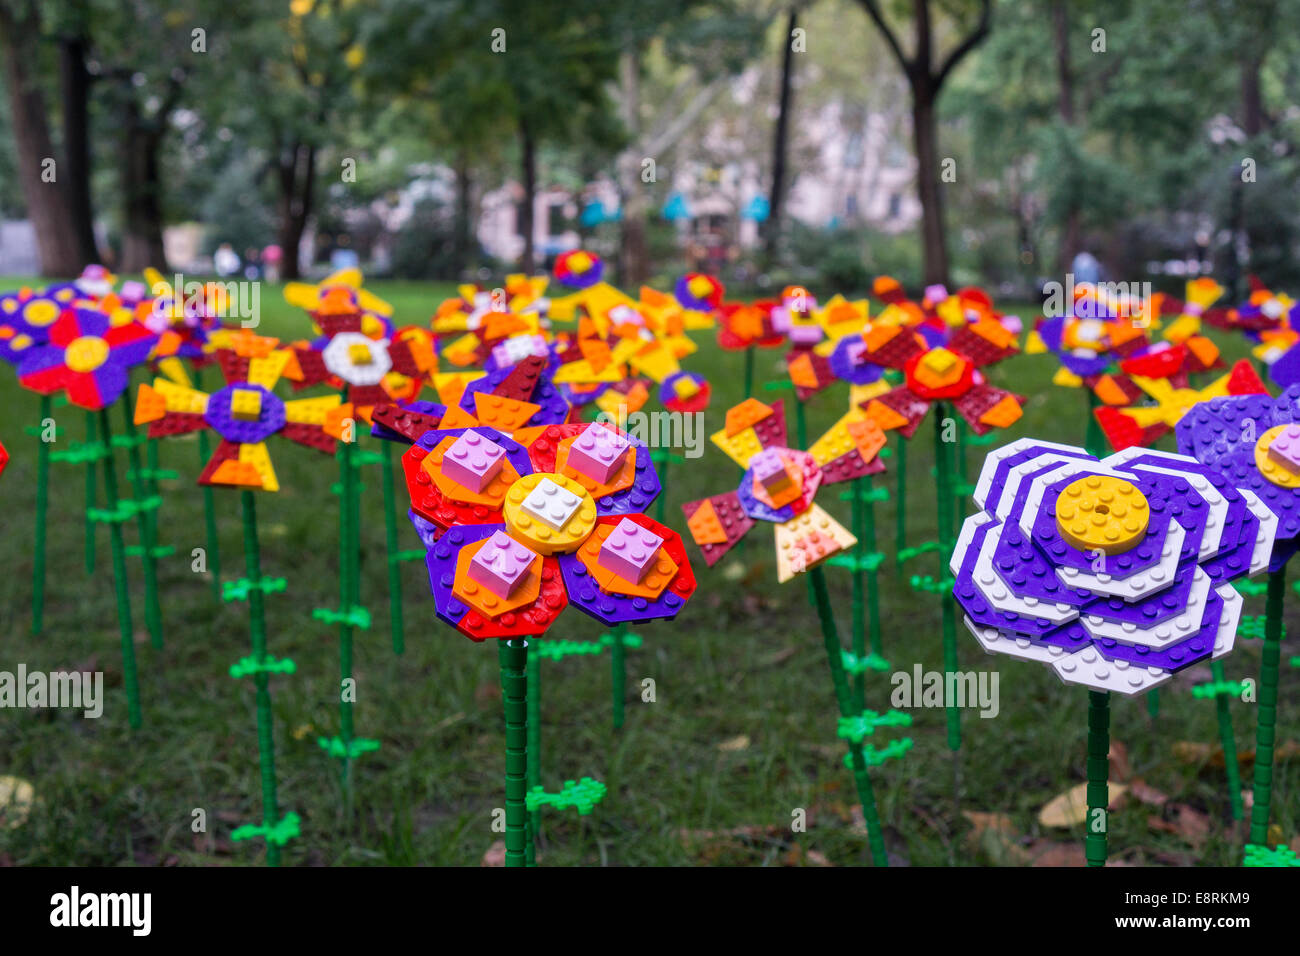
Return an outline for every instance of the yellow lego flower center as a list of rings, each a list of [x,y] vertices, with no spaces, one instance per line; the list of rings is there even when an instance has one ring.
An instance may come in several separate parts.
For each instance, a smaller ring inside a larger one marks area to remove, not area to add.
[[[109,355],[109,345],[101,338],[94,336],[83,336],[75,339],[69,344],[65,352],[65,362],[69,368],[76,372],[84,373],[93,371],[102,365]]]
[[[1262,476],[1274,485],[1287,488],[1300,488],[1300,425],[1289,424],[1276,426],[1264,432],[1257,441],[1254,454],[1255,463]]]
[[[1091,475],[1075,480],[1062,491],[1056,505],[1057,529],[1068,544],[1085,551],[1099,551],[1106,555],[1113,555],[1129,551],[1143,539],[1149,523],[1149,506],[1145,497],[1135,485],[1118,477]]]
[[[23,318],[30,324],[38,327],[42,327],[52,324],[58,317],[60,309],[54,303],[47,300],[41,300],[29,304],[23,312]]]
[[[353,365],[367,365],[372,363],[373,357],[370,348],[366,345],[362,343],[356,343],[349,346],[348,351],[349,359]]]

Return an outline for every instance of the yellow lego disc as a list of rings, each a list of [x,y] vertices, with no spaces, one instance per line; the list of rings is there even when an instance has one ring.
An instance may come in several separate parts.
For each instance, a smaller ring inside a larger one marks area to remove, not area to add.
[[[508,534],[535,552],[545,555],[575,551],[593,531],[597,517],[594,499],[578,481],[557,473],[534,473],[520,478],[506,491],[503,512]]]
[[[1058,530],[1067,543],[1086,551],[1100,551],[1108,556],[1129,551],[1142,540],[1149,523],[1149,507],[1146,498],[1135,485],[1118,477],[1090,475],[1073,482],[1063,490],[1057,501],[1056,512]]]
[[[1287,488],[1300,488],[1300,473],[1293,472],[1280,461],[1270,454],[1270,449],[1276,439],[1292,425],[1279,425],[1268,430],[1261,435],[1256,443],[1254,455],[1255,463],[1262,476],[1275,485]]]

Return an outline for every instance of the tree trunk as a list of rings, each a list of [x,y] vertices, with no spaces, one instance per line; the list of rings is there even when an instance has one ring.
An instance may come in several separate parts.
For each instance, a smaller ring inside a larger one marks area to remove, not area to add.
[[[44,100],[36,78],[29,70],[40,44],[38,15],[34,6],[26,2],[15,7],[0,1],[0,57],[4,64],[5,85],[9,96],[10,116],[19,176],[29,218],[35,231],[42,276],[51,277],[76,277],[84,264],[76,237],[76,230],[67,196],[68,170],[57,166]]]
[[[922,209],[923,275],[925,284],[949,284],[949,266],[937,144],[937,122],[935,112],[935,90],[927,74],[914,77],[912,85],[913,102],[912,111],[914,142],[918,166],[917,173],[918,194]]]
[[[641,179],[641,159],[639,147],[641,139],[640,62],[635,46],[630,46],[621,53],[619,64],[623,125],[632,144],[620,154],[616,163],[622,210],[619,258],[619,280],[625,287],[632,288],[645,282],[649,274],[646,238],[646,221],[648,210],[645,184]]]
[[[1070,58],[1068,4],[1067,0],[1054,0],[1053,11],[1055,48],[1058,74],[1058,112],[1063,125],[1073,127],[1075,123],[1074,84]],[[1058,271],[1062,274],[1068,272],[1071,262],[1082,246],[1080,212],[1076,198],[1079,192],[1071,185],[1071,198],[1067,210],[1057,257]]]
[[[469,267],[471,254],[472,230],[471,226],[472,212],[472,181],[470,175],[470,159],[468,150],[462,148],[457,154],[455,171],[456,179],[456,202],[453,234],[452,267],[457,279],[462,278]]]
[[[780,82],[778,112],[774,135],[772,159],[772,179],[769,200],[769,216],[765,226],[765,255],[769,262],[775,259],[780,233],[780,222],[785,189],[788,133],[794,63],[793,34],[798,24],[798,9],[793,7],[789,10],[786,31],[783,39],[785,44]]]
[[[101,261],[94,234],[90,182],[92,165],[89,138],[88,108],[90,79],[86,66],[86,41],[82,35],[63,37],[59,42],[60,80],[63,120],[63,146],[67,179],[69,210],[74,222],[75,236],[82,260],[87,263]]]
[[[1249,138],[1259,134],[1264,129],[1264,113],[1260,79],[1261,58],[1253,53],[1247,55],[1241,64],[1242,129]]]
[[[278,202],[279,242],[282,252],[282,280],[293,281],[301,279],[300,248],[307,221],[311,212],[314,189],[316,146],[294,142],[280,157],[278,170],[281,195]]]
[[[123,209],[122,253],[118,268],[125,272],[140,272],[149,267],[167,271],[162,239],[161,180],[159,158],[163,131],[144,119],[134,94],[130,89],[125,91],[122,121],[121,181]]]
[[[520,121],[521,149],[521,166],[523,185],[523,201],[519,212],[520,218],[520,227],[524,242],[521,264],[522,271],[527,275],[532,275],[535,270],[534,223],[534,209],[536,193],[536,145],[527,119]]]

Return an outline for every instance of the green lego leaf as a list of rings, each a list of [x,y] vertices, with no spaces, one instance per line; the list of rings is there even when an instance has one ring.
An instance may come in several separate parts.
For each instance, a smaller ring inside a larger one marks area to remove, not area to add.
[[[427,552],[423,549],[411,549],[409,550],[399,551],[389,555],[388,560],[392,563],[398,563],[419,560],[424,560],[427,556]]]
[[[344,623],[359,629],[369,629],[371,624],[371,614],[364,606],[355,605],[347,609],[337,610],[326,608],[313,609],[312,618],[328,624],[337,624]]]
[[[1242,594],[1246,596],[1258,596],[1267,592],[1267,585],[1265,581],[1256,581],[1248,579],[1243,579],[1238,581],[1234,582],[1233,586]]]
[[[588,656],[600,654],[614,645],[615,637],[614,633],[605,633],[596,641],[547,640],[538,642],[536,651],[543,660],[560,660],[568,656]],[[623,634],[623,647],[630,649],[640,648],[644,640],[638,635],[629,632]]]
[[[107,455],[107,448],[102,442],[96,441],[91,443],[79,442],[71,443],[68,448],[60,450],[51,450],[50,457],[51,462],[81,464],[97,461]]]
[[[229,668],[229,674],[232,678],[239,679],[261,673],[290,675],[296,672],[296,664],[289,658],[278,659],[268,653],[259,658],[251,655],[242,658]]]
[[[673,453],[665,449],[653,449],[650,454],[652,462],[656,464],[663,464],[664,462],[675,463],[683,463],[687,460],[682,456]]]
[[[1192,688],[1192,696],[1198,699],[1213,699],[1221,695],[1232,697],[1240,697],[1245,687],[1244,683],[1240,681],[1231,681],[1226,680],[1207,682]]]
[[[874,653],[870,653],[861,657],[847,650],[841,650],[842,660],[844,669],[849,675],[854,676],[870,671],[883,672],[890,670],[891,666],[889,662],[882,657]]]
[[[149,550],[149,555],[155,559],[158,559],[170,556],[175,553],[175,547],[158,545]],[[130,556],[143,557],[145,553],[145,549],[141,546],[137,545],[128,545],[125,549],[125,553]]]
[[[909,582],[913,589],[935,594],[940,594],[950,592],[954,585],[955,579],[949,575],[937,580],[931,576],[913,575]]]
[[[88,508],[85,512],[91,521],[101,523],[120,523],[128,521],[143,512],[155,510],[161,505],[161,496],[152,496],[138,501],[130,499],[120,499],[115,509]]]
[[[607,794],[607,787],[601,782],[589,777],[583,777],[580,781],[566,780],[559,793],[548,793],[540,786],[532,787],[526,795],[526,808],[531,812],[543,806],[548,806],[558,809],[576,808],[580,815],[589,815]]]
[[[1245,639],[1263,639],[1265,635],[1266,615],[1243,615],[1239,622],[1237,634]],[[1281,637],[1285,639],[1286,633],[1285,624],[1283,622]]]
[[[826,561],[828,565],[847,568],[851,570],[876,571],[886,558],[882,552],[870,552],[862,555],[847,553],[837,554]]]
[[[936,552],[941,551],[941,544],[937,541],[928,541],[914,547],[899,549],[897,556],[897,561],[899,565],[927,553]]]
[[[901,727],[912,726],[912,716],[898,711],[891,710],[883,714],[864,709],[863,714],[839,718],[837,726],[837,736],[859,744],[864,738],[873,734],[880,727]]]
[[[289,840],[296,838],[300,835],[300,817],[294,813],[288,813],[276,824],[272,826],[250,824],[239,827],[231,833],[231,839],[235,842],[262,836],[268,842],[282,847],[287,844]]]
[[[274,578],[262,577],[256,583],[247,578],[242,578],[236,581],[222,583],[222,598],[223,602],[246,601],[253,590],[257,590],[265,594],[285,592],[287,585],[285,578]]]
[[[862,747],[864,762],[868,767],[877,767],[891,759],[899,759],[912,749],[913,743],[912,738],[899,738],[880,748]],[[852,753],[845,753],[844,762],[846,768],[853,770]]]
[[[354,759],[367,753],[379,750],[381,746],[380,741],[364,738],[355,738],[345,743],[341,737],[336,736],[332,738],[319,737],[317,743],[329,756],[338,759]]]
[[[129,469],[126,473],[129,480],[148,480],[152,481],[167,480],[176,480],[180,477],[176,470],[143,467],[139,469]]]
[[[1266,846],[1247,844],[1245,848],[1245,857],[1242,865],[1249,867],[1268,867],[1289,868],[1300,867],[1300,855],[1285,845],[1279,845],[1271,849]]]

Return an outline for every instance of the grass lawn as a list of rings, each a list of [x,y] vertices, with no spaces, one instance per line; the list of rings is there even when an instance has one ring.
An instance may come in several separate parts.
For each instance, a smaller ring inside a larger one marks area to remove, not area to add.
[[[50,481],[46,634],[29,637],[36,440],[22,433],[38,419],[38,401],[7,372],[0,376],[0,435],[13,457],[0,485],[7,506],[0,541],[0,670],[103,669],[108,701],[99,721],[65,710],[0,712],[0,773],[31,781],[38,801],[24,824],[0,830],[0,864],[237,864],[261,861],[261,843],[231,844],[230,829],[261,818],[252,685],[225,673],[249,648],[245,605],[215,603],[208,578],[190,571],[190,550],[205,544],[196,439],[162,441],[161,463],[182,476],[164,484],[159,538],[178,552],[159,564],[167,647],[155,653],[144,633],[139,561],[129,559],[145,724],[137,733],[127,729],[107,535],[100,530],[98,572],[88,577],[83,566],[83,470],[55,464]],[[645,644],[628,655],[627,724],[612,732],[608,656],[543,662],[543,762],[546,789],[588,774],[607,783],[610,793],[591,817],[545,811],[538,855],[545,865],[865,864],[869,858],[841,742],[820,635],[801,580],[778,588],[770,532],[756,528],[748,542],[711,571],[698,560],[699,592],[677,621],[637,628]],[[336,628],[312,620],[311,609],[337,605],[336,461],[275,437],[269,445],[284,491],[259,497],[264,574],[288,577],[288,592],[266,599],[270,651],[296,661],[296,675],[272,679],[281,806],[302,816],[303,835],[285,849],[285,864],[478,864],[500,835],[492,830],[494,808],[503,807],[503,723],[495,648],[464,640],[435,619],[421,563],[403,566],[408,648],[400,659],[390,648],[383,516],[377,467],[363,476],[362,598],[375,620],[356,640],[356,732],[383,745],[354,764],[354,812],[344,815],[337,766],[315,742],[338,732]],[[1082,829],[1044,829],[1037,811],[1054,796],[1084,780],[1086,693],[1033,664],[990,658],[960,629],[961,667],[1000,673],[1000,714],[991,720],[965,710],[958,810],[942,709],[912,710],[914,750],[872,772],[892,860],[917,866],[1082,861]],[[1213,704],[1193,698],[1190,688],[1210,675],[1200,666],[1162,690],[1156,720],[1141,700],[1112,699],[1112,739],[1122,746],[1111,780],[1139,781],[1169,798],[1163,807],[1126,797],[1111,818],[1111,859],[1140,864],[1235,864],[1241,839],[1230,828]],[[893,567],[895,503],[877,505],[884,651],[896,670],[941,670],[939,603],[908,585],[911,574],[939,574],[939,555],[925,554],[899,572]],[[1087,419],[1084,393],[1051,386],[1054,358],[1021,356],[992,371],[993,382],[1030,396],[1024,418],[1006,434],[1082,444]],[[667,521],[685,533],[680,503],[735,486],[735,465],[710,444],[703,459],[671,469]],[[686,362],[716,388],[705,430],[718,430],[725,410],[743,397],[743,355],[719,350],[708,333],[698,333],[700,351]],[[930,420],[908,450],[909,545],[936,536]],[[395,303],[397,322],[424,324],[451,284],[376,282],[372,290]],[[222,577],[242,578],[238,494],[218,489]],[[1296,833],[1296,761],[1282,761],[1276,773],[1274,818],[1287,842]],[[304,338],[308,321],[264,285],[262,334]],[[1300,670],[1286,666],[1295,642],[1284,645],[1279,742],[1295,741]],[[808,404],[809,434],[815,437],[843,412],[847,391],[838,385]],[[1260,641],[1241,639],[1225,666],[1230,680],[1258,676]],[[571,608],[549,636],[591,640],[602,632],[596,622]],[[849,572],[827,571],[845,640],[850,623]],[[1253,752],[1254,704],[1233,703],[1238,749]],[[62,443],[82,437],[83,413],[67,406],[56,410]],[[868,677],[868,707],[889,707],[889,673]],[[779,350],[758,354],[758,381],[783,379]],[[818,500],[847,525],[849,505],[825,493]],[[656,702],[641,703],[642,679],[655,680]],[[1245,354],[1244,344],[1218,337],[1230,359]],[[796,810],[807,810],[807,832],[789,831]],[[206,811],[207,833],[192,833],[193,811]],[[1300,599],[1290,594],[1288,622],[1295,633]],[[973,479],[985,448],[966,449]],[[403,518],[402,547],[419,543]],[[1246,613],[1262,614],[1263,597],[1252,597]],[[876,479],[895,493],[892,474]]]

